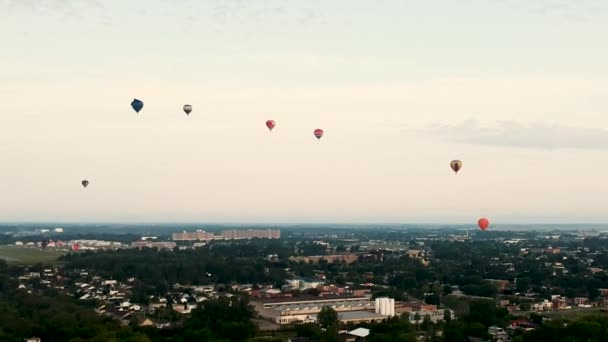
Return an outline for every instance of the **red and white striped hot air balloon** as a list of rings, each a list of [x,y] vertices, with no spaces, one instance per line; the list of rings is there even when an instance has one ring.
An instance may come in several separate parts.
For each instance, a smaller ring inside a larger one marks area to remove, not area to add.
[[[320,140],[323,136],[324,135],[324,131],[321,129],[315,129],[314,134],[316,138]]]

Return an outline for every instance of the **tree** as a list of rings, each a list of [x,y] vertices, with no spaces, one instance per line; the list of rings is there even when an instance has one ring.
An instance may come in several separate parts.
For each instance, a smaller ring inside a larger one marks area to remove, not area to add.
[[[454,320],[448,323],[447,323],[444,330],[445,342],[460,342],[464,341],[467,335],[466,332],[466,327],[465,323],[459,320]]]
[[[317,316],[318,324],[319,322],[320,326],[327,329],[328,328],[337,325],[339,318],[338,320],[338,315],[336,311],[332,308],[329,306],[324,306],[321,310]]]
[[[321,291],[317,288],[311,288],[303,291],[302,294],[312,296],[319,296],[320,292]]]
[[[517,278],[516,281],[516,291],[521,292],[525,292],[529,289],[531,281],[531,279],[527,277],[523,277],[521,278]]]
[[[443,294],[446,296],[452,293],[452,287],[448,285],[444,285],[443,290]]]
[[[424,299],[427,305],[428,304],[439,306],[440,304],[440,298],[439,294],[435,293],[431,293],[431,294],[426,295]]]
[[[318,325],[317,325],[310,323],[307,323],[303,324],[299,324],[295,326],[296,335],[302,337],[319,338],[321,334],[321,332],[319,328]]]
[[[321,334],[321,337],[320,342],[338,342],[338,333],[337,326],[333,325],[329,327]]]
[[[543,319],[542,315],[534,313],[531,313],[530,315],[530,319],[533,323],[541,325],[543,321]]]
[[[421,316],[419,312],[416,312],[414,316],[415,323],[418,324],[421,319]]]
[[[600,291],[596,288],[589,288],[588,293],[588,297],[590,300],[594,300],[598,298],[600,295]]]
[[[184,332],[192,331],[189,336],[194,339],[203,338],[200,336],[206,336],[209,334],[205,330],[211,331],[217,338],[226,338],[236,341],[242,341],[255,334],[255,326],[251,321],[254,312],[247,299],[237,296],[230,298],[222,297],[218,299],[205,301],[202,306],[192,311],[190,318],[184,324]]]
[[[451,311],[449,309],[445,309],[444,312],[444,319],[446,323],[449,323],[450,322],[452,318],[451,315]]]
[[[470,303],[469,314],[464,318],[466,322],[473,323],[480,323],[487,328],[492,325],[503,325],[504,322],[508,315],[508,311],[504,308],[497,308],[494,302],[489,300],[475,300]]]
[[[425,315],[421,324],[421,330],[426,331],[430,330],[433,324],[431,318],[429,314],[428,314],[426,315]]]

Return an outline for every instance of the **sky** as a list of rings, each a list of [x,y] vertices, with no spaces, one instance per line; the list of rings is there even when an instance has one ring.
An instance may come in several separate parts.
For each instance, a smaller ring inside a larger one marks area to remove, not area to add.
[[[604,43],[608,25],[608,2],[588,0],[427,0],[180,0],[0,0],[0,221],[129,222],[321,222],[474,224],[480,216],[488,217],[492,223],[607,223],[608,161],[608,45]],[[137,115],[129,106],[134,97],[144,101],[144,109]],[[455,176],[448,164],[455,158],[463,161],[463,169]],[[312,135],[315,128],[324,128],[325,136],[319,141]],[[272,133],[264,125],[268,118],[277,121]],[[189,117],[181,111],[186,102],[194,107]],[[83,178],[91,182],[85,190],[79,183]]]

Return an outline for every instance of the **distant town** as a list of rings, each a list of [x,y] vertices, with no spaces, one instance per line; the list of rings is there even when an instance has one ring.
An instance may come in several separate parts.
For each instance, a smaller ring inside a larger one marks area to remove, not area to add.
[[[134,241],[129,246],[133,248],[140,248],[147,247],[161,249],[172,249],[177,247],[176,241],[185,241],[189,242],[198,241],[203,241],[203,243],[197,243],[189,247],[195,248],[204,246],[206,242],[218,240],[265,239],[279,239],[281,234],[280,230],[264,229],[253,229],[241,230],[234,229],[222,231],[218,234],[201,230],[193,232],[172,233],[172,241],[158,241],[158,236],[149,235],[141,237],[141,241]],[[76,240],[72,240],[65,242],[59,239],[55,240],[45,240],[35,242],[31,242],[15,241],[15,246],[51,248],[79,250],[98,250],[125,248],[129,248],[128,244],[118,242],[98,240],[88,240],[84,239]],[[44,236],[47,235],[52,231],[49,229],[41,229],[32,235]],[[63,228],[56,228],[52,230],[57,235],[64,232]],[[181,249],[185,249],[189,246],[180,246]]]
[[[375,341],[382,333],[379,327],[394,321],[403,324],[390,329],[420,341],[461,341],[447,337],[456,334],[472,341],[520,341],[551,328],[562,319],[564,325],[585,315],[608,315],[608,259],[606,251],[608,233],[599,231],[529,231],[475,232],[444,229],[411,230],[287,229],[231,229],[182,231],[156,234],[114,234],[115,240],[94,238],[99,232],[89,234],[91,238],[61,238],[78,235],[65,228],[39,230],[29,235],[6,233],[0,253],[10,253],[21,250],[44,255],[53,251],[62,252],[56,262],[21,264],[12,256],[5,257],[13,265],[14,291],[42,298],[71,298],[74,304],[137,331],[149,329],[178,333],[213,303],[215,309],[246,299],[252,314],[239,323],[252,322],[257,328],[247,332],[247,338],[280,334],[276,341],[311,341],[327,339],[330,330],[340,341]],[[326,322],[333,312],[335,323]],[[484,316],[475,316],[478,310],[484,310]],[[303,326],[313,330],[302,333]]]

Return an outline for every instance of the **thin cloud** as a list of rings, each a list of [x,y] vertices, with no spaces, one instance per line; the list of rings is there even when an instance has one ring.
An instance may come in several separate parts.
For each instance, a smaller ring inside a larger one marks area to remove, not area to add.
[[[42,14],[50,12],[60,13],[67,16],[75,15],[83,10],[94,9],[102,9],[103,7],[99,1],[95,0],[5,0],[4,4],[7,8],[15,10],[24,10],[37,12]]]
[[[603,0],[516,0],[497,0],[501,3],[512,8],[523,9],[535,13],[543,15],[559,17],[582,21],[608,12],[608,4]]]
[[[256,2],[241,0],[210,0],[209,3],[212,7],[213,17],[225,24],[232,22],[257,22],[268,19],[285,17],[296,21],[301,24],[320,20],[322,16],[320,8],[311,4],[303,6],[304,2],[298,2],[283,0],[278,0],[262,2]]]
[[[552,150],[561,149],[608,150],[608,130],[599,128],[588,128],[567,126],[558,124],[536,123],[523,124],[510,121],[504,121],[498,122],[494,125],[486,125],[474,120],[467,120],[454,125],[433,125],[424,130],[419,132],[431,136],[437,137],[444,141],[467,144],[489,146],[524,148]]]
[[[4,0],[4,2],[0,1],[0,12],[17,13],[24,13],[42,16],[56,15],[67,21],[83,19],[96,21],[106,26],[111,25],[111,17],[108,12],[99,0]],[[27,30],[24,34],[30,34]]]

